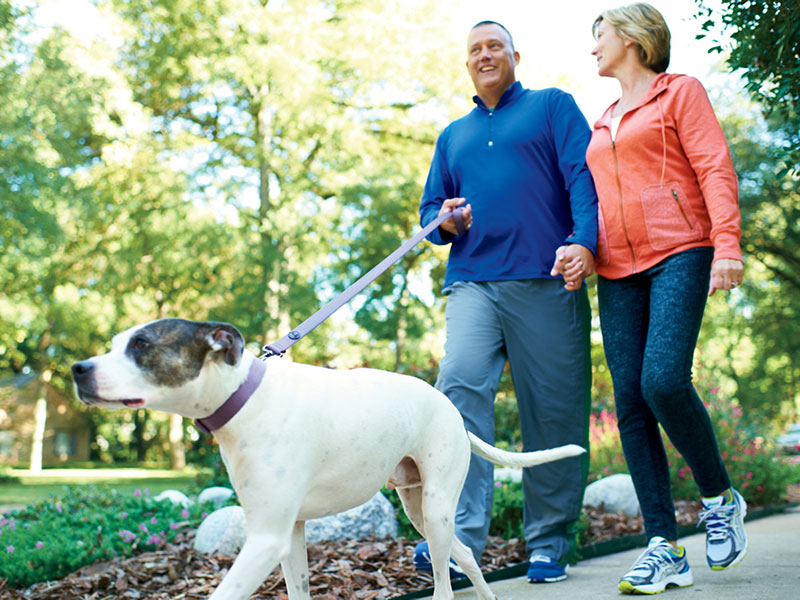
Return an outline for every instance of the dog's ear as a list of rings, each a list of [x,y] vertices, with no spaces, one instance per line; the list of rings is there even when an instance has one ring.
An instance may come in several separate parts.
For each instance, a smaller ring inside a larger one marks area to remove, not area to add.
[[[225,323],[209,323],[210,329],[207,338],[211,351],[215,353],[221,353],[225,361],[228,365],[236,366],[242,357],[244,349],[244,339],[240,332],[232,325]]]

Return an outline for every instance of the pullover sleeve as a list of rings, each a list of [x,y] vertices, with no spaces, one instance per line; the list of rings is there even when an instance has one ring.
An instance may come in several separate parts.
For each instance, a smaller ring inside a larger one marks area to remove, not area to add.
[[[444,149],[447,130],[444,130],[437,140],[433,157],[423,192],[419,209],[420,223],[423,228],[437,217],[445,199],[455,197],[454,185],[450,176]],[[451,242],[454,236],[441,230],[441,228],[437,228],[427,236],[428,240],[437,245],[443,245]]]
[[[678,135],[684,152],[697,178],[712,225],[710,237],[715,249],[714,261],[724,258],[742,261],[740,246],[740,214],[738,204],[738,179],[733,167],[726,139],[714,112],[705,89],[699,81],[691,77],[687,77],[676,98],[675,113]]]
[[[573,231],[564,242],[580,244],[596,255],[598,229],[597,198],[594,182],[586,163],[586,152],[591,136],[591,131],[585,118],[570,94],[562,92],[556,96],[550,121],[556,148],[559,169],[564,180],[569,199],[574,226]]]

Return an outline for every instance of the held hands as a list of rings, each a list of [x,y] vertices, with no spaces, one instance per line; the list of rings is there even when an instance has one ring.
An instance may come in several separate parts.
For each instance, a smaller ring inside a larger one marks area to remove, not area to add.
[[[439,215],[451,212],[457,207],[465,203],[465,198],[452,198],[444,200],[443,204],[439,212]],[[462,214],[463,224],[468,231],[472,224],[471,204],[465,204]],[[457,235],[456,227],[453,219],[448,219],[439,226],[440,229],[454,236]]]
[[[594,273],[594,256],[589,249],[579,244],[571,244],[559,247],[556,251],[556,259],[551,272],[552,277],[559,274],[563,276],[565,283],[565,288],[569,291],[575,291],[580,289],[584,279]]]
[[[720,259],[712,264],[708,295],[712,296],[717,289],[730,290],[740,284],[743,279],[743,262],[733,259]]]

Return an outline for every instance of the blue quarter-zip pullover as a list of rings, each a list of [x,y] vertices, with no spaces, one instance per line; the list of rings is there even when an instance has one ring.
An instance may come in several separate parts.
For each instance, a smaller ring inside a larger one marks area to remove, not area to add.
[[[595,252],[597,240],[597,199],[594,184],[585,162],[585,155],[591,134],[588,124],[571,95],[558,89],[528,90],[516,82],[507,89],[494,109],[490,110],[477,95],[473,98],[477,106],[469,113],[446,127],[439,137],[420,205],[420,220],[423,227],[436,217],[445,199],[463,196],[472,207],[474,221],[467,235],[453,237],[437,229],[427,237],[434,244],[452,243],[443,287],[458,281],[492,281],[549,278],[557,247],[567,243],[578,243]]]

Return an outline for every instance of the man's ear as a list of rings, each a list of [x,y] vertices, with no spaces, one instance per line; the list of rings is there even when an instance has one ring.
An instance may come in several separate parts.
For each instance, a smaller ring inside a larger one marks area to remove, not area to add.
[[[228,365],[235,366],[239,363],[244,351],[244,339],[240,332],[232,325],[225,323],[208,323],[210,330],[206,337],[212,353],[219,353]]]

